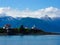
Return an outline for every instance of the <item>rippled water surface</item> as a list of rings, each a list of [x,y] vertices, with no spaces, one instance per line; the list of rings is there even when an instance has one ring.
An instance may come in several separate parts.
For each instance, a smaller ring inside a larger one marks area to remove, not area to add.
[[[0,36],[0,45],[60,45],[60,36],[58,35],[42,35],[38,36]]]

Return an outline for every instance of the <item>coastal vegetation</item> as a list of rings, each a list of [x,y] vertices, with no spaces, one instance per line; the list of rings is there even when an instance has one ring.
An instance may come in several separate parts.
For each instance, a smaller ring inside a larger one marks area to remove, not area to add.
[[[8,24],[7,24],[2,28],[0,28],[0,35],[60,35],[60,33],[47,32],[42,30],[43,29],[37,29],[34,25],[31,29],[26,27],[25,28],[22,24],[19,28],[10,28],[12,27]]]

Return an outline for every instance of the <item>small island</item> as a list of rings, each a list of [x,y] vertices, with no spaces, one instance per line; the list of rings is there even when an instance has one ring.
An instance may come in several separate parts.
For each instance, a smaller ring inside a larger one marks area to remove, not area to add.
[[[6,26],[5,24],[3,28],[0,28],[0,35],[60,35],[60,33],[48,32],[41,30],[43,29],[37,29],[34,25],[31,29],[26,27],[25,28],[22,24],[19,28],[11,28],[11,25],[10,24],[6,24]]]

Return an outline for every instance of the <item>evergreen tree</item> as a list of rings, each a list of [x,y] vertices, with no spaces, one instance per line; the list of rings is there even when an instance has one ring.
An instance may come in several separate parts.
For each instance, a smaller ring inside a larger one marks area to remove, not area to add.
[[[21,25],[19,31],[20,29],[20,33],[24,33],[24,27],[25,26]]]

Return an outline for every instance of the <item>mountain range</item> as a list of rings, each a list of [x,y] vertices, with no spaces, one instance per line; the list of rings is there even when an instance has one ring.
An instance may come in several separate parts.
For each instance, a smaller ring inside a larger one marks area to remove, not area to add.
[[[40,17],[42,18],[37,18],[25,17],[16,17],[16,18],[9,16],[0,16],[0,27],[2,27],[6,24],[10,24],[12,28],[18,28],[22,25],[24,25],[26,27],[30,28],[35,25],[36,28],[41,29],[48,32],[60,32],[60,17],[56,17],[52,18],[48,16]]]

